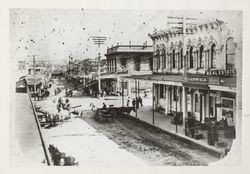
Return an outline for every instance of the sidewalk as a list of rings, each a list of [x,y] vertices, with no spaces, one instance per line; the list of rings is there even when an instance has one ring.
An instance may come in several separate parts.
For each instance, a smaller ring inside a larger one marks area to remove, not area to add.
[[[77,163],[78,161],[80,166],[94,167],[98,167],[102,166],[104,167],[123,166],[145,166],[146,164],[137,157],[132,154],[121,148],[115,143],[105,136],[89,125],[83,120],[79,118],[72,118],[72,121],[66,121],[61,125],[56,126],[49,129],[43,129],[44,134],[48,147],[50,143],[51,144],[58,148],[59,151],[66,153],[66,155],[75,157]]]
[[[154,125],[153,122],[153,118],[152,107],[150,106],[142,106],[144,107],[140,107],[137,111],[137,119],[138,119],[149,124],[154,126],[175,136],[177,136],[186,140],[193,143],[200,145],[205,148],[221,154],[224,150],[221,148],[217,148],[213,146],[208,145],[207,141],[207,131],[203,130],[199,130],[199,133],[203,134],[204,138],[200,140],[197,140],[189,137],[185,135],[185,132],[184,125],[177,125],[177,133],[176,130],[176,125],[172,124],[171,123],[171,117],[159,112],[154,111]],[[232,141],[233,140],[224,138],[221,132],[219,132],[219,141],[225,141],[230,145],[229,147],[231,148]],[[130,115],[134,118],[136,118],[136,113],[132,111],[131,111]]]
[[[11,166],[46,166],[46,163],[42,163],[45,159],[45,155],[42,147],[41,140],[39,134],[38,129],[32,109],[30,101],[27,93],[16,93],[15,108],[15,113],[10,119],[11,124],[10,125],[10,162]]]

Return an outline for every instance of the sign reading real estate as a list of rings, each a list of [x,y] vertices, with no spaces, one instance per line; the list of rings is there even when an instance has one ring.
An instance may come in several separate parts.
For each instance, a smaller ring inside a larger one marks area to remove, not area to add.
[[[206,71],[206,75],[214,76],[221,75],[225,76],[226,74],[226,76],[236,74],[236,69],[230,69],[228,70],[212,70]]]

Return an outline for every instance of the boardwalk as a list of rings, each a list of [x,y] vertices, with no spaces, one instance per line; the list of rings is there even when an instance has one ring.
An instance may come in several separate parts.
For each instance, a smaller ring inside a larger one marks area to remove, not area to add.
[[[15,116],[11,116],[11,120],[15,122],[12,124],[10,141],[11,145],[10,151],[11,157],[10,159],[11,165],[17,166],[22,165],[45,165],[47,164],[41,162],[45,159],[45,158],[40,139],[39,134],[34,115],[32,109],[30,101],[27,93],[16,93],[16,107]]]

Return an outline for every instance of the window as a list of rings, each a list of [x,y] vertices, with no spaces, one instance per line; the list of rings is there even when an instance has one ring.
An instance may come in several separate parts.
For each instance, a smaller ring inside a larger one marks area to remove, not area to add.
[[[232,99],[226,98],[222,98],[222,116],[225,117],[225,118],[227,122],[228,126],[232,126],[235,124],[233,123],[234,117],[234,100]]]
[[[183,68],[183,49],[181,49],[180,52],[180,68]]]
[[[166,67],[166,56],[165,49],[162,49],[162,64],[164,70]]]
[[[200,108],[199,95],[197,94],[195,94],[195,112],[199,112],[198,113],[200,112]]]
[[[175,65],[175,56],[176,58],[175,54],[175,50],[173,48],[172,52],[172,56],[171,54],[172,58],[172,68],[176,68]]]
[[[156,69],[158,70],[160,67],[160,53],[159,52],[161,51],[157,50],[156,53]]]
[[[152,72],[153,68],[153,58],[150,58],[149,61],[149,68]]]
[[[199,64],[198,68],[204,68],[205,57],[204,54],[204,49],[203,44],[201,47],[200,45],[199,56]]]
[[[213,44],[212,43],[211,50],[210,56],[211,54],[210,63],[210,68],[215,68],[216,61],[215,63],[216,59],[216,46],[217,45]]]
[[[126,59],[121,59],[121,66],[122,68],[126,68]]]
[[[178,68],[178,63],[180,54],[178,53],[180,52],[176,53],[175,58],[175,68]]]
[[[193,68],[193,48],[192,46],[189,50],[189,68]]]
[[[229,38],[227,41],[226,46],[226,69],[234,69],[235,67],[235,50],[233,38]]]
[[[164,85],[162,84],[160,84],[160,98],[164,98]]]
[[[209,96],[209,117],[215,117],[215,113],[214,115],[215,111],[215,104],[214,97],[213,96]]]
[[[140,71],[140,57],[138,57],[134,59],[135,65],[135,71]]]

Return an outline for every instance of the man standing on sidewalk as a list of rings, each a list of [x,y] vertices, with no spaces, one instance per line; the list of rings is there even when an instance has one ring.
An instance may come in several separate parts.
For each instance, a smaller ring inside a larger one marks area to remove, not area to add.
[[[130,101],[130,97],[128,97],[127,102],[127,106],[129,106]]]

